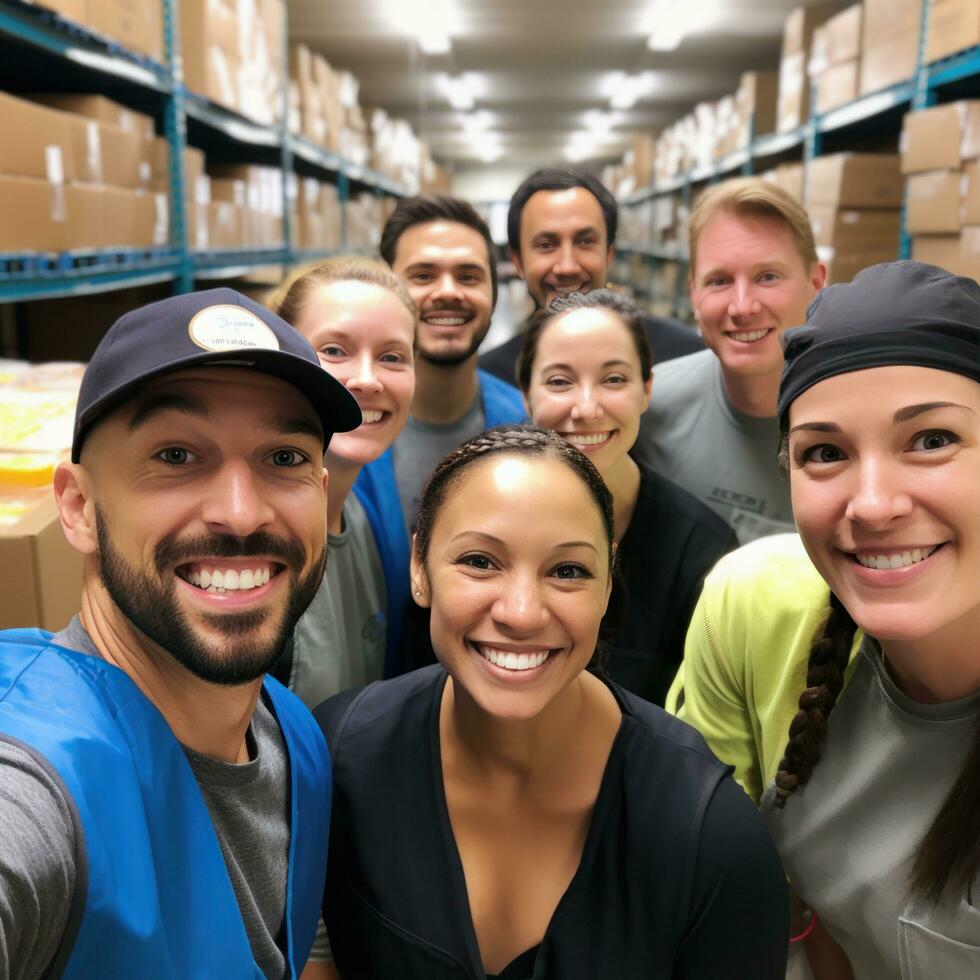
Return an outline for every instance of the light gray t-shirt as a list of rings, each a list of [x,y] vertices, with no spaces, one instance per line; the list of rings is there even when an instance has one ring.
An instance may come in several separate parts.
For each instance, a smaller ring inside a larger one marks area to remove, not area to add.
[[[777,460],[779,437],[777,419],[747,416],[729,403],[724,391],[720,363],[712,351],[704,350],[656,365],[650,406],[641,419],[640,431],[633,452],[638,459],[707,503],[735,530],[740,545],[769,534],[795,531],[787,478],[780,472]]]
[[[288,804],[288,761],[284,741],[274,716],[260,698],[247,735],[250,761],[242,765],[222,763],[183,747],[211,816],[256,962],[267,977],[279,980],[287,975],[285,958],[278,944],[283,928],[290,834]],[[0,740],[0,915],[0,977],[15,980],[39,977],[56,952],[65,929],[75,885],[75,841],[71,817],[63,793],[46,768],[32,755],[17,745]],[[100,655],[77,618],[51,641],[60,646],[96,656]]]
[[[406,528],[410,530],[415,519],[422,491],[436,466],[449,452],[484,430],[485,424],[481,398],[479,392],[472,405],[460,419],[447,425],[431,424],[409,417],[403,430],[394,443],[393,452],[395,475]]]
[[[384,667],[387,599],[383,569],[371,527],[360,501],[352,492],[343,506],[343,530],[338,534],[329,534],[327,567],[318,592],[296,626],[293,639],[293,657],[288,686],[311,708],[339,691],[381,679]]]
[[[830,718],[823,752],[809,782],[795,792],[782,811],[774,807],[774,785],[762,797],[761,807],[790,880],[802,899],[818,911],[822,922],[849,956],[857,980],[976,980],[980,975],[980,910],[963,895],[948,897],[936,907],[910,894],[907,880],[919,843],[934,820],[967,757],[980,714],[980,693],[945,704],[921,704],[908,698],[889,676],[876,641],[865,640],[854,672]],[[973,901],[980,900],[975,883]]]

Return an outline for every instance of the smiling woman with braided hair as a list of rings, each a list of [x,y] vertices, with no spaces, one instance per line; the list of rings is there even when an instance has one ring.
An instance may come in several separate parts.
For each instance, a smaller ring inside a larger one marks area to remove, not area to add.
[[[866,269],[852,283],[828,288],[811,304],[806,325],[787,332],[778,410],[798,536],[781,535],[755,542],[724,558],[708,578],[688,638],[684,665],[668,696],[668,707],[700,730],[718,757],[736,767],[736,779],[763,810],[793,889],[813,914],[801,921],[791,962],[794,977],[811,973],[819,980],[898,978],[910,980],[976,980],[980,968],[980,629],[980,286],[924,263],[896,262]]]

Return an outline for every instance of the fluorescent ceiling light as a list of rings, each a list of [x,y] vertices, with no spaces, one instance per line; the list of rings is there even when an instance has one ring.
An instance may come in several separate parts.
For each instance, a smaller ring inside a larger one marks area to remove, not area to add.
[[[451,35],[459,32],[452,3],[447,0],[384,0],[383,8],[386,19],[395,29],[415,39],[423,53],[429,55],[444,55],[451,51]]]
[[[436,77],[436,83],[452,108],[458,111],[466,111],[473,108],[479,92],[479,87],[473,75],[463,74],[452,76],[445,73],[439,73]]]
[[[711,23],[717,21],[721,6],[717,0],[652,0],[646,19],[649,34],[647,47],[651,50],[660,51],[671,51],[678,47],[685,37],[703,29]]]

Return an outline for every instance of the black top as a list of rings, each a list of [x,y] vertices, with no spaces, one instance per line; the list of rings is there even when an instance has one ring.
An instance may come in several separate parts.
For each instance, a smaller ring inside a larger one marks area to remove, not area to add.
[[[615,682],[661,706],[683,656],[685,637],[705,576],[719,558],[739,545],[734,532],[724,520],[700,500],[666,478],[640,464],[640,490],[635,509],[619,548],[619,575],[604,622],[604,646],[609,655],[605,670]]]
[[[659,318],[644,314],[642,317],[651,348],[653,364],[672,359],[704,349],[703,340],[693,328],[677,320],[666,318]],[[482,354],[478,360],[478,366],[512,385],[516,383],[516,364],[523,342],[523,330],[508,341]]]
[[[615,980],[661,978],[679,980],[784,980],[787,953],[788,911],[786,885],[776,851],[756,809],[692,728],[610,683],[624,716],[606,765],[578,869],[556,909],[525,976],[533,980]],[[324,914],[337,967],[346,980],[485,980],[484,970],[470,913],[462,864],[452,831],[443,784],[438,716],[446,673],[437,665],[334,697],[315,709],[333,759],[334,789]]]

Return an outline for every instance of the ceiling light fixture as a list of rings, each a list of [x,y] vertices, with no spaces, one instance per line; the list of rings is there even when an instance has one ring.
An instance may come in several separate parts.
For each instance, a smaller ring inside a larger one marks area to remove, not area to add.
[[[647,16],[647,21],[649,33],[647,47],[655,51],[674,51],[687,36],[718,20],[721,6],[717,0],[652,0]]]
[[[467,111],[472,109],[479,93],[477,83],[472,75],[464,74],[452,76],[446,73],[439,73],[436,77],[436,83],[452,108],[458,111]]]
[[[427,55],[446,55],[452,50],[451,34],[456,33],[454,12],[451,4],[445,0],[385,0],[384,7],[387,20],[399,31],[415,39],[423,53]]]

